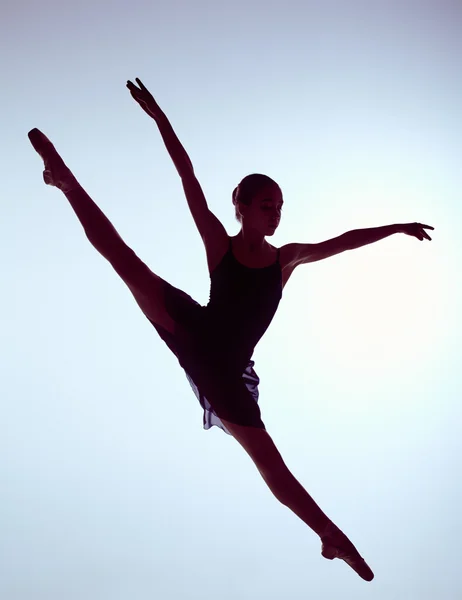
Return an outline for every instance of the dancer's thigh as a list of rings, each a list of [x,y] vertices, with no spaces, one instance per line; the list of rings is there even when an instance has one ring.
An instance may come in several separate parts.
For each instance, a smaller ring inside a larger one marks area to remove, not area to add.
[[[141,309],[148,319],[159,325],[171,333],[175,333],[175,322],[169,314],[166,307],[166,291],[169,284],[163,279],[150,270],[148,266],[138,257],[132,249],[123,244],[119,252],[115,253],[115,258],[110,261],[114,269],[127,286]]]

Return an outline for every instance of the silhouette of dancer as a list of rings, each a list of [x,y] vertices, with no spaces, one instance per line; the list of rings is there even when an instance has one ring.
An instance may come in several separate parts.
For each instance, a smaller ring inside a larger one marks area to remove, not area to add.
[[[341,558],[364,579],[371,582],[374,575],[351,541],[324,513],[288,469],[264,425],[257,402],[259,380],[253,368],[252,354],[257,343],[268,327],[277,309],[283,289],[295,267],[371,243],[396,233],[405,233],[421,240],[430,238],[425,230],[433,227],[416,223],[397,225],[350,231],[338,237],[316,244],[291,243],[277,249],[264,238],[273,235],[280,222],[283,197],[279,186],[266,175],[256,174],[246,176],[234,190],[232,198],[241,229],[235,237],[229,237],[223,226],[209,208],[188,156],[163,112],[141,81],[136,79],[138,86],[128,81],[127,86],[132,96],[149,116],[155,120],[166,147],[180,175],[189,207],[205,246],[211,282],[210,299],[206,306],[201,306],[185,293],[174,287],[150,270],[121,238],[111,223],[80,185],[46,136],[36,128],[29,132],[30,141],[45,163],[44,182],[58,188],[64,193],[80,221],[89,240],[99,253],[106,258],[128,287],[142,311],[177,358],[184,370],[204,410],[204,429],[216,425],[235,438],[250,456],[267,485],[278,500],[288,507],[320,537],[324,558]]]

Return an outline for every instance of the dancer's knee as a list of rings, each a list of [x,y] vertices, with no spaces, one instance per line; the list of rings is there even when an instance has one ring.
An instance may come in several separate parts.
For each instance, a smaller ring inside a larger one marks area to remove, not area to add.
[[[107,248],[107,256],[105,256],[117,273],[127,285],[140,289],[144,288],[148,285],[152,286],[152,281],[155,276],[136,254],[133,250],[122,241],[113,244]]]
[[[275,445],[272,439],[266,430],[254,427],[248,427],[234,424],[229,422],[225,422],[225,426],[246,451],[249,455],[262,475],[276,477],[283,473],[286,467],[281,455]]]

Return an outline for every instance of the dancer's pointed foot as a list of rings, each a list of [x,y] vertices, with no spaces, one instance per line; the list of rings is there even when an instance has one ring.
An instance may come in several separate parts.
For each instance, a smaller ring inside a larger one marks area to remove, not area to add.
[[[330,522],[321,536],[322,546],[321,555],[330,560],[337,558],[344,560],[360,577],[367,581],[372,581],[375,575],[349,539],[337,526]]]
[[[43,173],[44,182],[48,185],[54,186],[65,192],[75,189],[79,184],[70,170],[66,165],[49,139],[39,130],[35,128],[28,133],[29,139],[37,153],[39,154],[44,162],[45,169]]]

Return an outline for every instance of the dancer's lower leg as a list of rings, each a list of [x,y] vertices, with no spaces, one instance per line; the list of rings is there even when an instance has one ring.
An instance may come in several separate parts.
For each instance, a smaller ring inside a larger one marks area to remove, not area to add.
[[[37,152],[41,155],[45,164],[44,179],[47,184],[57,187],[64,193],[83,227],[88,239],[97,250],[108,260],[112,262],[117,253],[128,248],[110,221],[82,187],[60,156],[50,141],[38,130],[34,129],[29,134],[29,138]]]
[[[108,260],[112,259],[117,248],[127,246],[110,221],[96,204],[80,185],[71,190],[64,192],[66,197],[82,225],[86,235],[89,240],[98,252]]]
[[[314,531],[318,534],[322,542],[322,555],[327,559],[339,558],[343,560],[365,580],[370,581],[374,578],[373,573],[350,540],[327,516],[289,470],[276,446],[265,429],[241,426],[222,419],[227,429],[248,453],[266,483],[275,497],[295,514]]]
[[[289,508],[312,529],[319,535],[322,541],[322,555],[329,559],[338,558],[342,559],[364,579],[368,581],[372,580],[374,575],[351,541],[325,514],[292,474],[283,462],[281,457],[281,463],[274,468],[260,470],[265,481],[278,500]]]
[[[259,468],[260,473],[273,494],[282,504],[286,506],[311,528],[316,533],[321,536],[330,522],[330,520],[290,471],[281,459],[281,464],[269,469]]]
[[[327,559],[341,558],[365,580],[371,581],[374,577],[372,572],[348,537],[329,519],[289,470],[281,458],[269,467],[259,468],[261,475],[276,498],[291,510],[314,531],[320,536],[323,544],[322,555]]]

